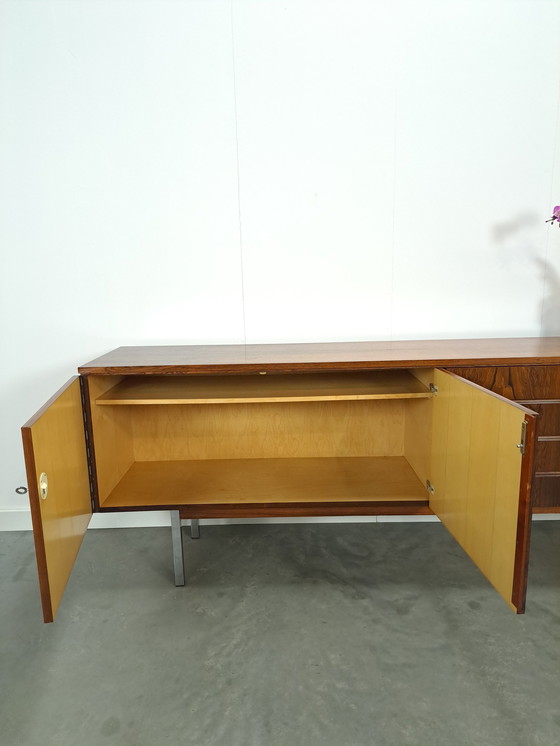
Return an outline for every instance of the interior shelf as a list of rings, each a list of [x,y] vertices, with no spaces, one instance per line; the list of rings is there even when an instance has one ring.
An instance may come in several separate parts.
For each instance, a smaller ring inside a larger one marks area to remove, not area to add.
[[[127,507],[134,508],[182,505],[222,505],[241,506],[255,504],[300,503],[311,504],[344,502],[407,501],[423,504],[428,503],[426,490],[404,457],[340,457],[336,458],[294,458],[173,461],[153,461],[135,462],[100,507],[105,509]]]
[[[207,377],[185,376],[137,376],[126,377],[115,386],[97,398],[96,403],[100,405],[133,405],[249,403],[389,399],[427,398],[433,396],[428,388],[409,372],[404,370],[366,372],[287,375],[215,376]]]

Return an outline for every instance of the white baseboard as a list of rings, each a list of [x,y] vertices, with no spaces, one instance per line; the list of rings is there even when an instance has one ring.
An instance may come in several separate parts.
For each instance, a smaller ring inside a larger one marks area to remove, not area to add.
[[[89,527],[93,529],[151,527],[166,526],[170,526],[170,515],[168,511],[136,511],[134,512],[110,513],[99,513],[93,514]]]
[[[6,509],[4,510],[0,510],[0,531],[12,531],[31,530],[32,527],[30,510],[18,509]]]
[[[385,515],[381,516],[310,517],[278,518],[202,519],[201,525],[262,524],[340,523],[377,523],[414,522],[423,523],[440,521],[435,515]],[[137,511],[133,512],[93,514],[90,526],[94,529],[170,526],[169,511]],[[0,531],[11,531],[32,530],[30,510],[18,509],[0,510]],[[537,514],[533,517],[533,521],[549,521],[560,520],[560,514]]]

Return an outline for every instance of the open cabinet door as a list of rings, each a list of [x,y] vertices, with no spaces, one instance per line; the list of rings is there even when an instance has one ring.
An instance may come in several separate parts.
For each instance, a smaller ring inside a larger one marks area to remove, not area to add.
[[[512,609],[519,613],[524,612],[526,589],[531,510],[530,496],[535,420],[535,413],[453,374],[436,369],[433,376],[438,392],[433,401],[433,423],[432,442],[430,507]]]
[[[23,442],[44,621],[53,621],[92,514],[87,457],[80,385],[79,377],[73,377],[22,427]]]

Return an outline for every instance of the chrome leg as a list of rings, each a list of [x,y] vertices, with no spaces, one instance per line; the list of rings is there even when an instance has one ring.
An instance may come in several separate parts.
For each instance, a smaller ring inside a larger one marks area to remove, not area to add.
[[[190,533],[191,539],[196,539],[200,538],[199,519],[192,518],[190,524]]]
[[[170,511],[171,521],[172,546],[175,580],[175,586],[185,586],[184,561],[180,511]]]

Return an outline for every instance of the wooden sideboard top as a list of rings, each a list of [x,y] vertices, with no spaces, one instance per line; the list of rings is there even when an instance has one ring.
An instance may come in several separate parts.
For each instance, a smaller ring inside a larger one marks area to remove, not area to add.
[[[120,347],[79,367],[78,372],[85,375],[192,374],[271,372],[286,373],[309,370],[359,370],[385,368],[431,367],[435,366],[550,365],[560,364],[560,337],[518,338],[390,341],[231,345],[141,346]]]

